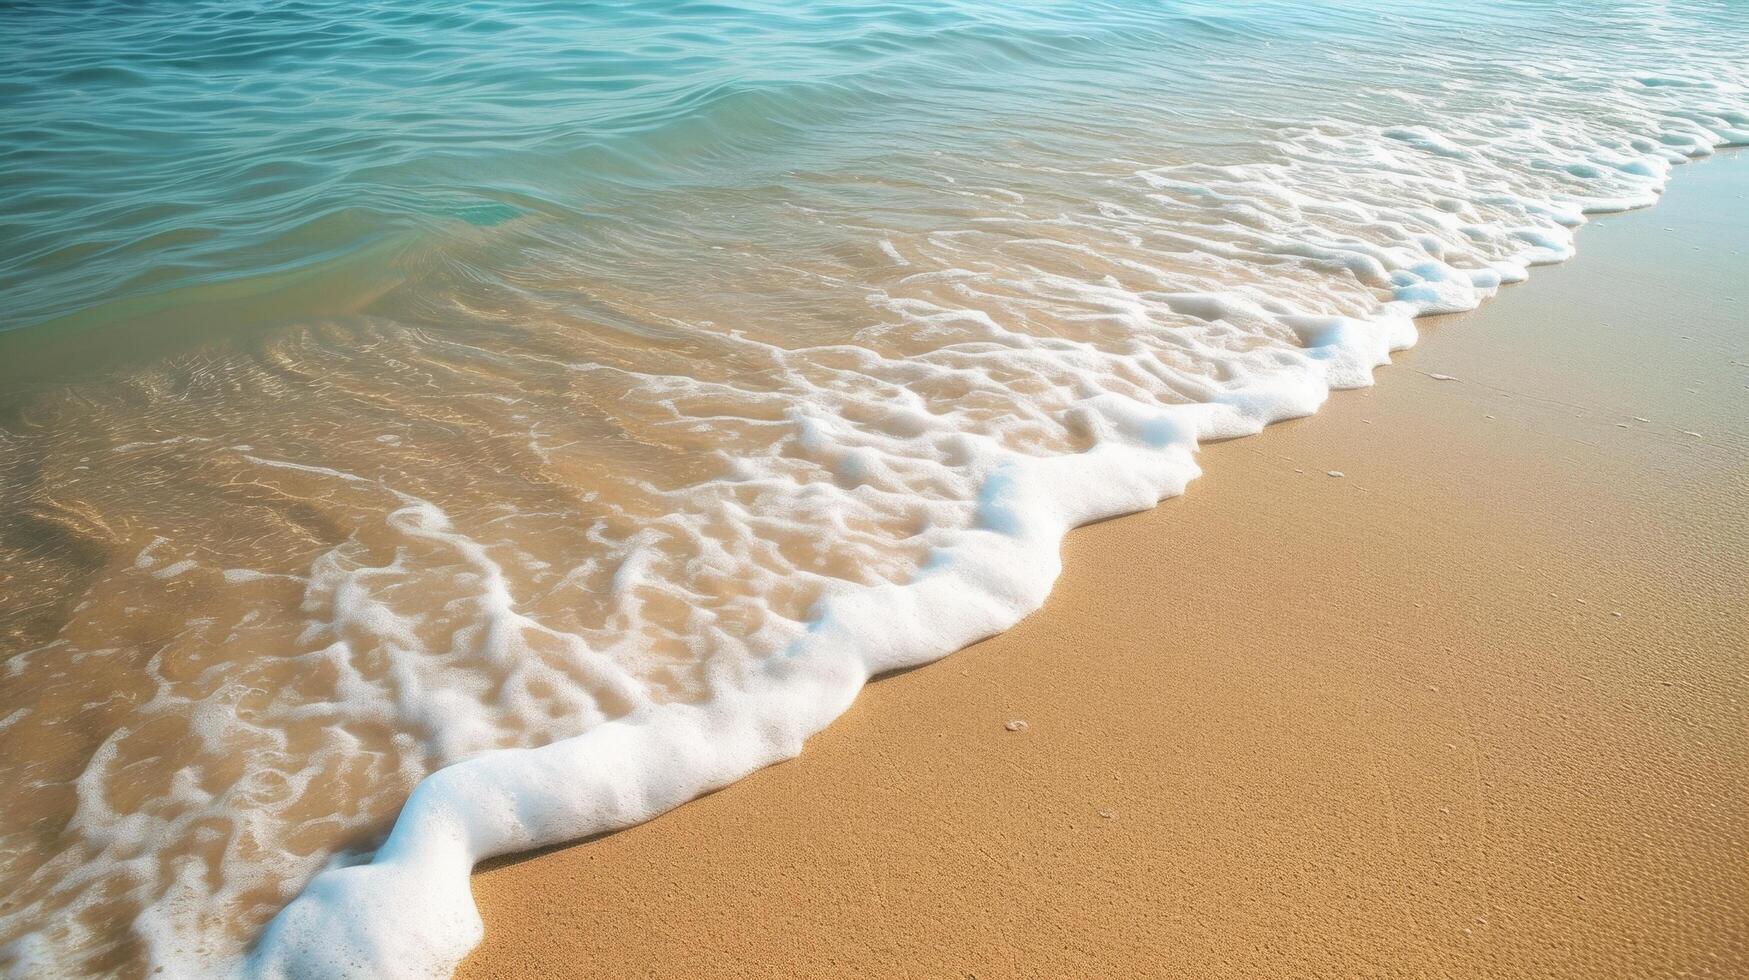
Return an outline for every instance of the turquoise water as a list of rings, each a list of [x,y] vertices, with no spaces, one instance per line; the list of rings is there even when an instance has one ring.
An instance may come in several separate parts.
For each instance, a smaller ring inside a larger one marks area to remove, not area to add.
[[[1415,316],[1471,308],[1536,265],[1568,258],[1584,214],[1653,204],[1675,164],[1749,139],[1749,9],[1738,3],[694,3],[113,3],[0,5],[0,795],[0,966],[17,975],[443,975],[478,936],[465,873],[477,858],[626,826],[797,751],[877,673],[931,660],[1014,623],[1049,592],[1064,529],[1177,494],[1195,474],[1194,445],[1314,411],[1332,388],[1358,386],[1415,336]]]
[[[386,241],[427,248],[462,225],[493,226],[525,218],[561,222],[581,231],[666,211],[661,197],[782,180],[786,166],[808,160],[829,167],[899,149],[982,150],[1011,136],[1048,141],[1108,140],[1128,126],[1171,129],[1169,143],[1208,148],[1251,144],[1266,116],[1282,121],[1320,115],[1401,121],[1406,108],[1385,84],[1439,91],[1469,54],[1506,59],[1534,44],[1558,58],[1603,57],[1616,42],[1643,48],[1646,31],[1694,46],[1681,66],[1648,57],[1641,67],[1704,72],[1703,52],[1726,57],[1743,12],[1729,4],[1584,5],[1584,30],[1564,31],[1558,3],[1466,5],[1440,11],[1399,4],[877,3],[870,4],[560,3],[490,2],[442,6],[379,4],[17,4],[7,9],[0,94],[7,112],[0,162],[10,192],[1,203],[0,324],[10,329],[76,314],[108,317],[177,301],[178,290],[333,266]],[[1588,85],[1505,97],[1555,98],[1579,109]],[[1489,92],[1440,92],[1479,108]],[[1278,50],[1317,62],[1281,65]]]
[[[1090,104],[1102,87],[1144,89],[1174,62],[1160,52],[1141,62],[1128,53],[1165,47],[1197,52],[1199,41],[1247,32],[1247,23],[1211,12],[1142,16],[1121,6],[942,4],[800,5],[493,3],[454,6],[212,3],[26,6],[9,14],[4,94],[8,106],[5,289],[7,327],[22,326],[137,297],[336,263],[379,242],[440,239],[460,223],[486,227],[532,216],[587,226],[621,220],[629,200],[779,177],[790,153],[840,155],[838,126],[854,126],[864,152],[900,135],[946,147],[974,139],[1002,113]]]

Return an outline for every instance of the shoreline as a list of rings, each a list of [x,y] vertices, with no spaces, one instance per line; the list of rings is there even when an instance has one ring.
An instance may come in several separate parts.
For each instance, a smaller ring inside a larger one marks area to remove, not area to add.
[[[1423,322],[1424,341],[1372,388],[1340,394],[1312,419],[1202,450],[1207,475],[1185,498],[1072,532],[1063,545],[1065,570],[1043,609],[1003,635],[875,684],[801,755],[638,827],[531,857],[489,862],[472,879],[488,935],[458,975],[702,975],[962,973],[1013,975],[1154,967],[1216,972],[1530,971],[1539,968],[1660,967],[1705,954],[1742,957],[1749,884],[1729,878],[1730,845],[1749,831],[1727,805],[1745,790],[1741,705],[1715,688],[1684,708],[1673,691],[1706,686],[1687,674],[1624,706],[1609,696],[1644,691],[1647,667],[1624,664],[1633,649],[1683,654],[1673,667],[1743,678],[1727,655],[1747,634],[1729,515],[1742,504],[1743,425],[1727,401],[1668,424],[1654,408],[1597,414],[1627,381],[1657,384],[1639,403],[1680,407],[1699,371],[1670,332],[1617,330],[1611,349],[1594,342],[1597,322],[1667,289],[1666,305],[1719,308],[1719,297],[1634,274],[1686,258],[1698,225],[1744,224],[1744,154],[1691,164],[1656,210],[1593,219],[1579,261],[1538,271],[1536,288],[1507,291],[1477,312]],[[1610,872],[1632,835],[1661,828],[1690,834],[1680,845],[1713,855],[1710,863],[1666,851],[1649,869],[1680,867],[1699,883],[1659,897],[1691,920],[1685,941],[1621,944],[1658,920],[1631,910],[1654,890]],[[1537,865],[1491,855],[1564,827],[1589,863],[1547,866],[1604,896],[1589,916],[1556,907],[1576,894],[1525,880]],[[1687,712],[1685,729],[1620,742],[1649,723],[1645,707]],[[1677,734],[1707,748],[1700,769],[1668,764]],[[1706,396],[1741,385],[1741,337]],[[1512,901],[1489,901],[1475,889],[1497,877]],[[1630,784],[1597,776],[1632,762]],[[1632,805],[1593,797],[1601,790],[1633,796]],[[1547,715],[1534,691],[1569,709]],[[1488,827],[1525,830],[1503,844]]]

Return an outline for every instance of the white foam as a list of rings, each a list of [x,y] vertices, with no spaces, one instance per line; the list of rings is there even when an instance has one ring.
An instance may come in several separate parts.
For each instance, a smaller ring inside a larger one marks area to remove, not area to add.
[[[1583,210],[1653,202],[1672,158],[1656,148],[1638,157],[1599,154],[1597,164],[1564,172],[1603,184],[1598,199],[1542,200],[1472,192],[1456,180],[1429,181],[1431,200],[1406,213],[1363,189],[1372,172],[1357,169],[1354,199],[1335,206],[1271,180],[1281,176],[1259,168],[1146,171],[1138,177],[1171,199],[1193,199],[1197,208],[1253,208],[1263,199],[1294,217],[1253,238],[1229,235],[1200,244],[1211,250],[1271,250],[1350,275],[1384,294],[1365,312],[1294,311],[1252,292],[1136,295],[1105,285],[1038,279],[1032,288],[1069,290],[1136,320],[1141,337],[1155,308],[1195,318],[1208,327],[1198,349],[1230,367],[1226,384],[1173,372],[1161,349],[1140,345],[1116,360],[1197,400],[1172,405],[1130,387],[1098,384],[1115,360],[1084,347],[1017,340],[981,311],[940,309],[912,300],[894,300],[894,311],[922,332],[942,323],[974,324],[994,343],[1013,343],[1015,358],[1044,357],[1088,366],[1079,396],[1057,414],[1061,425],[1090,436],[1090,448],[1073,454],[1034,455],[977,432],[940,432],[941,421],[895,409],[884,433],[871,433],[830,415],[807,415],[798,442],[854,488],[864,475],[934,451],[979,474],[974,522],[934,533],[931,557],[909,581],[866,586],[846,583],[822,596],[802,632],[781,649],[721,676],[712,697],[699,704],[649,703],[555,744],[477,754],[428,776],[413,793],[387,841],[370,862],[322,872],[273,922],[248,960],[247,973],[266,978],[358,976],[445,976],[482,937],[467,878],[477,860],[629,826],[800,751],[804,740],[840,714],[870,677],[932,660],[1007,628],[1041,604],[1059,571],[1059,541],[1077,525],[1146,508],[1181,491],[1199,473],[1194,454],[1200,441],[1252,434],[1274,421],[1311,414],[1332,389],[1370,385],[1372,370],[1415,341],[1414,316],[1471,309],[1531,266],[1568,258]],[[1383,246],[1321,231],[1314,212],[1335,222],[1379,222],[1386,213],[1441,231]],[[1393,153],[1388,144],[1407,143],[1440,159],[1473,160],[1483,155],[1440,133],[1394,129],[1378,134],[1368,153]],[[1291,336],[1296,346],[1212,353],[1243,322],[1247,334]],[[1307,160],[1343,163],[1358,148],[1317,137],[1300,146]],[[1517,222],[1484,224],[1462,215],[1483,206],[1509,211]],[[749,482],[769,479],[775,462],[744,460],[736,471]],[[903,367],[919,378],[954,367],[943,356]],[[446,534],[441,516],[415,507],[427,534]],[[635,561],[619,571],[621,588],[640,575]],[[1699,152],[1697,143],[1677,142],[1683,157]],[[952,272],[923,274],[953,282]]]

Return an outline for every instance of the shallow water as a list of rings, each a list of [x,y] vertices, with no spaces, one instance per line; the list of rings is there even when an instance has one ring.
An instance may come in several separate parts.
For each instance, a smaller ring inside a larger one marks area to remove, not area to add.
[[[1440,12],[1399,4],[549,3],[483,0],[442,10],[306,3],[7,5],[0,11],[0,490],[0,886],[0,963],[19,974],[442,970],[472,940],[464,870],[472,859],[638,820],[795,750],[873,673],[934,657],[1013,622],[1048,591],[1063,527],[1150,503],[1193,478],[1192,446],[1314,410],[1330,387],[1364,384],[1420,313],[1468,308],[1533,264],[1566,258],[1583,212],[1651,204],[1673,163],[1749,138],[1749,8],[1728,4],[1478,3]],[[243,960],[265,925],[321,871],[370,858],[421,777],[465,759],[425,786],[376,862],[324,875]]]

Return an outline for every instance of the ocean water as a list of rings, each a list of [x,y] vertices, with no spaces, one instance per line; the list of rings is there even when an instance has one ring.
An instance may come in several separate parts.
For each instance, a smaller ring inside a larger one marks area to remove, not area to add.
[[[1197,474],[1194,446],[1313,412],[1332,389],[1365,385],[1425,314],[1469,309],[1535,265],[1568,258],[1584,214],[1653,204],[1675,164],[1749,139],[1749,5],[1732,2],[824,2],[113,2],[0,4],[0,856],[0,968],[19,976],[443,976],[479,938],[466,872],[476,859],[632,824],[797,751],[875,674],[934,659],[1014,623],[1048,593],[1065,529],[1175,495]]]

